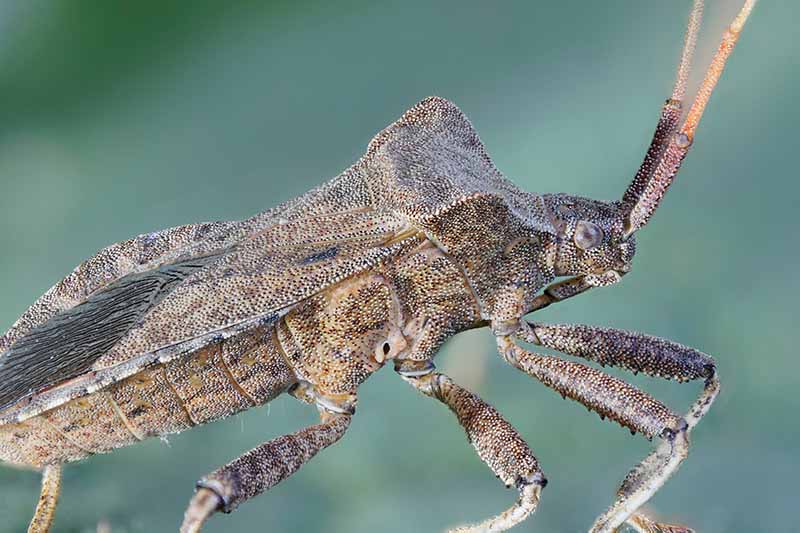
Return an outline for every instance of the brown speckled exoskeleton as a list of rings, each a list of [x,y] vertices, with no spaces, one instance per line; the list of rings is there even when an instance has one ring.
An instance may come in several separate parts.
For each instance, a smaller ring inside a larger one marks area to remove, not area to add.
[[[638,511],[687,457],[689,433],[710,407],[720,388],[713,359],[697,350],[647,335],[580,325],[549,325],[524,321],[524,315],[594,288],[614,284],[631,268],[635,234],[652,216],[690,148],[698,121],[754,2],[748,0],[729,28],[682,125],[682,102],[703,3],[694,1],[674,91],[663,107],[647,156],[620,201],[604,202],[561,194],[533,194],[518,189],[496,169],[466,117],[452,104],[440,98],[425,99],[376,136],[360,160],[328,183],[292,201],[244,221],[193,224],[144,235],[105,248],[44,294],[0,340],[0,460],[43,470],[43,489],[29,532],[47,532],[54,517],[62,464],[160,435],[182,431],[267,402],[284,392],[319,408],[321,423],[267,442],[200,480],[180,531],[196,532],[215,511],[228,512],[294,473],[316,453],[342,438],[354,413],[358,385],[390,361],[405,382],[451,408],[480,457],[506,486],[518,489],[519,499],[504,513],[459,531],[503,531],[524,520],[536,507],[546,479],[525,440],[493,407],[434,369],[433,358],[446,339],[465,329],[490,326],[504,360],[562,394],[646,437],[659,439],[655,450],[626,476],[612,505],[591,527],[592,533],[611,532],[626,522],[639,531],[685,531],[684,527],[657,524]],[[679,381],[704,380],[703,392],[684,417],[631,385],[587,365],[527,351],[519,340],[591,361]]]

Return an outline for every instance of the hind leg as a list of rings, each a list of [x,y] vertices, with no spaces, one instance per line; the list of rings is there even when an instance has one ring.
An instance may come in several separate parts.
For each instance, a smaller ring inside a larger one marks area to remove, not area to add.
[[[28,530],[28,533],[46,533],[50,530],[53,520],[60,492],[62,468],[60,464],[46,466],[43,471],[42,486],[41,492],[38,504]]]
[[[344,434],[350,423],[351,415],[346,413],[335,413],[322,410],[321,415],[322,422],[294,433],[276,438],[257,447],[199,481],[198,489],[187,508],[180,533],[199,533],[207,519],[217,511],[228,513],[234,510],[240,504],[260,494],[294,473],[320,451],[337,442]]]

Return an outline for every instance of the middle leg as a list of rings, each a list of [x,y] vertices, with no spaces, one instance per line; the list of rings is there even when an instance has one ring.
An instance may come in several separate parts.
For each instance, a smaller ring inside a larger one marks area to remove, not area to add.
[[[186,511],[183,523],[180,529],[181,533],[199,533],[206,520],[217,511],[228,513],[234,510],[240,504],[262,493],[294,473],[323,449],[335,443],[342,437],[349,426],[351,417],[348,413],[331,412],[320,409],[321,423],[288,435],[281,436],[257,447],[200,480],[197,485],[197,490]]]
[[[396,370],[403,379],[425,395],[435,398],[446,405],[453,411],[479,456],[507,487],[516,487],[520,493],[516,503],[506,511],[479,524],[453,529],[451,533],[499,532],[507,530],[525,519],[536,509],[542,488],[548,483],[527,444],[513,427],[491,406],[474,394],[456,384],[448,376],[434,371],[433,365],[429,362],[402,361],[397,363]]]

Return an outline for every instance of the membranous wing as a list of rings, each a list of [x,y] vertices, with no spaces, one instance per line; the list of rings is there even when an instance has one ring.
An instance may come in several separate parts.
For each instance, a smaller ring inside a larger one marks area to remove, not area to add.
[[[219,258],[221,253],[168,265],[141,273],[128,275],[112,283],[80,304],[55,315],[43,324],[35,327],[22,337],[0,359],[0,407],[56,383],[76,377],[90,369],[95,361],[107,352],[138,323],[180,283],[193,273]]]

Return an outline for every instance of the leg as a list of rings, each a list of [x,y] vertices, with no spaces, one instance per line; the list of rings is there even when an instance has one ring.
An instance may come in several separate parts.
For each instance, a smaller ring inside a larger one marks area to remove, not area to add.
[[[598,519],[591,529],[592,533],[612,533],[625,522],[664,484],[688,454],[688,422],[648,395],[623,381],[587,366],[553,357],[528,352],[517,346],[507,337],[498,337],[500,352],[511,365],[534,377],[564,396],[576,400],[600,414],[601,418],[607,417],[630,429],[632,433],[639,432],[650,438],[657,436],[662,440],[656,449],[627,475],[618,492],[618,499],[606,513]],[[706,405],[701,410],[708,410]]]
[[[43,471],[42,486],[40,498],[33,517],[28,529],[28,533],[48,533],[53,520],[60,492],[62,468],[60,464],[46,466]]]
[[[541,491],[547,482],[527,444],[512,426],[493,408],[477,396],[457,385],[447,376],[436,372],[430,363],[406,361],[397,363],[396,370],[405,380],[424,394],[434,398],[445,404],[454,412],[480,457],[507,487],[517,487],[520,497],[513,506],[504,512],[479,524],[457,528],[451,532],[468,533],[504,531],[521,522],[536,509]]]
[[[684,526],[664,524],[655,522],[643,513],[638,512],[629,519],[628,518],[627,524],[633,528],[638,533],[691,533],[694,531]]]
[[[181,533],[194,533],[199,532],[204,522],[216,511],[231,512],[242,503],[272,487],[295,472],[321,450],[335,443],[342,437],[349,425],[351,418],[350,414],[330,413],[322,410],[322,422],[292,434],[283,436],[263,444],[202,479],[198,483],[198,489],[187,509],[181,529]]]
[[[672,341],[644,334],[616,329],[570,324],[552,325],[523,323],[518,332],[519,338],[528,342],[605,365],[624,368],[635,373],[642,372],[649,375],[683,382],[704,378],[704,390],[684,417],[690,429],[694,428],[702,417],[708,412],[719,391],[720,386],[714,359],[699,351]]]
[[[607,365],[683,382],[696,379],[704,379],[704,389],[684,417],[687,425],[687,439],[686,444],[688,453],[688,434],[708,411],[719,393],[720,385],[714,360],[706,354],[672,341],[638,333],[615,329],[578,325],[559,325],[525,324],[518,334],[525,341]],[[671,472],[667,470],[658,475],[659,462],[668,462],[670,450],[662,445],[644,462],[627,477],[618,494],[619,499],[603,518],[610,520],[615,509],[623,510],[622,500],[637,501],[632,496],[638,489],[661,476],[665,482]],[[677,527],[654,523],[644,515],[634,514],[628,522],[640,531],[649,532],[686,530]],[[673,465],[672,472],[680,465],[679,461]],[[653,487],[651,494],[659,487]]]

